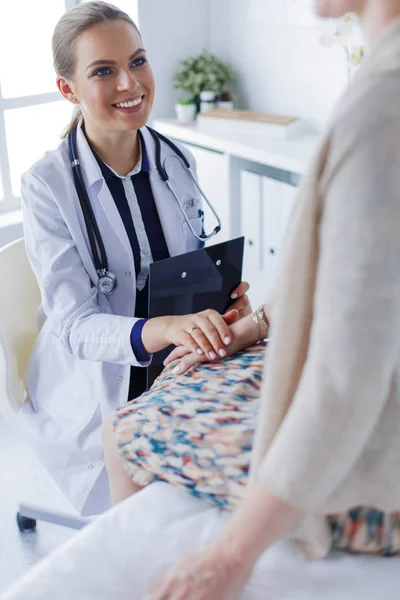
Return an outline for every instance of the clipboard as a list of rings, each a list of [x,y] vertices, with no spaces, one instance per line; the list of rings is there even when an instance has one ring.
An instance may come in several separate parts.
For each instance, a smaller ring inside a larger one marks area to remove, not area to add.
[[[215,310],[221,314],[225,312],[234,301],[230,297],[231,293],[240,283],[242,279],[244,244],[244,236],[150,264],[149,283],[148,318],[171,315],[182,315],[199,312],[210,308]],[[164,368],[162,363],[174,347],[170,346],[162,351],[154,354],[152,363],[147,370],[147,390]]]

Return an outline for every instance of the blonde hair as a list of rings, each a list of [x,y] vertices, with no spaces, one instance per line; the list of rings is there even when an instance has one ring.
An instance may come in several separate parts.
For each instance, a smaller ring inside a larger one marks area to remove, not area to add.
[[[52,42],[53,64],[57,75],[63,76],[67,79],[71,79],[75,70],[75,62],[74,44],[78,36],[94,26],[111,21],[123,20],[133,25],[138,32],[138,28],[134,22],[127,14],[117,7],[111,4],[100,1],[95,1],[82,4],[68,11],[61,17],[56,26],[53,33]],[[75,112],[71,121],[62,134],[65,138],[78,123],[82,115],[81,109],[78,107]]]

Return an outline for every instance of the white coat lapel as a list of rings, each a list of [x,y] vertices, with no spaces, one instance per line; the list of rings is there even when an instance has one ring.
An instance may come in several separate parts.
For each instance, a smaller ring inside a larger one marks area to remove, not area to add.
[[[131,256],[130,243],[126,230],[114,200],[104,180],[101,170],[80,126],[77,132],[77,147],[84,179],[95,216],[98,211],[98,202],[99,202],[112,227],[126,252]],[[107,240],[104,240],[105,245]]]
[[[102,185],[98,193],[98,198],[103,209],[108,218],[110,223],[114,230],[119,240],[121,241],[124,248],[129,249],[129,253],[131,254],[130,243],[125,227],[117,207],[107,185],[103,179]],[[96,192],[93,188],[92,193]]]

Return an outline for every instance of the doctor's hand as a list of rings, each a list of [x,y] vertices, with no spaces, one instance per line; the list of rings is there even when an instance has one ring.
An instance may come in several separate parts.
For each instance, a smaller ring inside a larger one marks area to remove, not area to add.
[[[239,286],[232,292],[231,297],[235,301],[230,307],[227,312],[233,309],[239,311],[239,320],[249,314],[251,314],[252,310],[249,299],[247,293],[250,287],[247,282],[241,282]]]
[[[197,350],[193,351],[185,345],[178,345],[166,358],[163,364],[166,366],[176,360],[188,356],[188,367],[184,372],[190,368],[190,367],[199,362],[211,362],[214,360],[220,360],[232,354],[230,347],[225,349],[225,356],[218,355],[211,358],[209,354],[201,353]],[[239,314],[237,310],[229,309],[222,317],[228,327],[239,320]]]
[[[212,360],[218,357],[222,358],[227,355],[227,347],[231,342],[231,335],[228,325],[220,314],[213,310],[207,310],[198,313],[185,316],[171,317],[170,325],[167,330],[167,336],[169,341],[176,346],[183,346],[200,356],[205,356]]]
[[[237,315],[236,310],[232,316],[230,311],[223,316],[223,317],[230,326],[230,332],[232,340],[226,350],[226,357],[219,357],[216,359],[218,362],[225,358],[253,345],[257,341],[257,331],[254,324],[253,318],[251,314],[242,319],[234,319],[235,314]],[[196,352],[190,352],[185,346],[179,346],[172,351],[167,357],[164,362],[164,367],[175,361],[178,361],[173,372],[177,375],[181,375],[185,373],[196,364],[208,362],[214,362],[214,360],[210,360],[208,356],[204,355],[200,355]]]
[[[238,319],[238,312],[232,309],[223,317],[216,311],[210,309],[201,312],[182,316],[169,316],[150,319],[146,322],[142,330],[142,342],[145,349],[150,355],[172,344],[184,348],[189,352],[194,352],[198,357],[205,356],[210,360],[227,357],[227,348],[231,342],[231,336],[229,324]]]

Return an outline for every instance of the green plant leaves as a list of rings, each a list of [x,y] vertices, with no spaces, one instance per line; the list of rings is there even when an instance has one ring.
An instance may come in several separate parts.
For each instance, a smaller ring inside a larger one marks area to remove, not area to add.
[[[179,68],[173,79],[174,88],[183,90],[191,95],[196,102],[198,102],[202,91],[207,90],[212,91],[219,95],[228,85],[233,83],[235,78],[234,72],[231,65],[222,61],[212,54],[204,50],[198,57],[189,57],[181,61]]]

